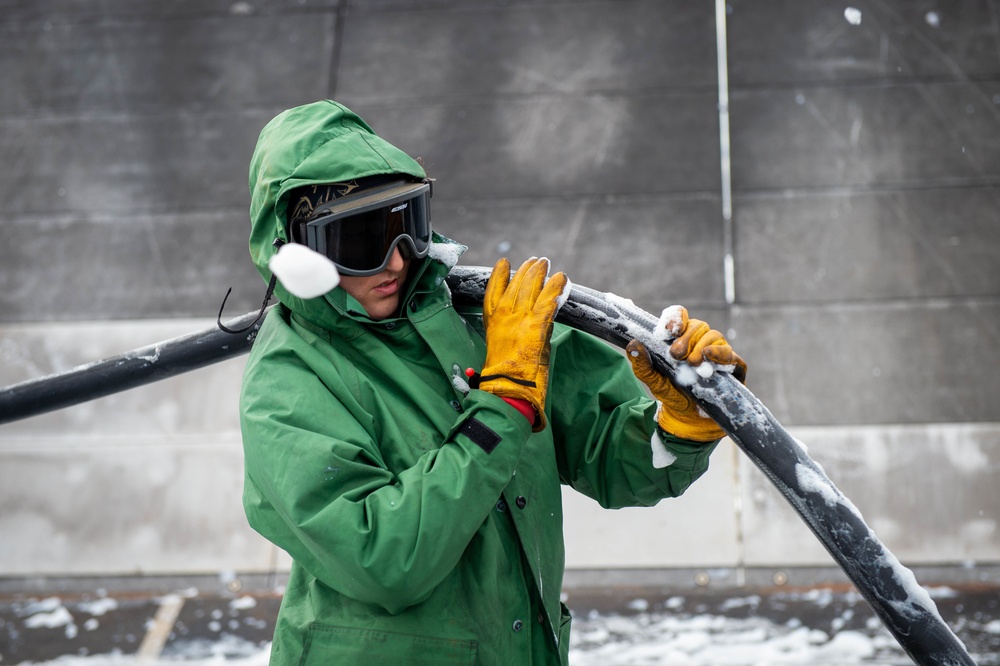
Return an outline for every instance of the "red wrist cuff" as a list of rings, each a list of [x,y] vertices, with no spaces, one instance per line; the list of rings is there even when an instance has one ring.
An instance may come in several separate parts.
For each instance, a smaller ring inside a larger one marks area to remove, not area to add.
[[[516,409],[533,425],[537,418],[536,412],[532,405],[526,400],[522,399],[503,397],[502,399]]]

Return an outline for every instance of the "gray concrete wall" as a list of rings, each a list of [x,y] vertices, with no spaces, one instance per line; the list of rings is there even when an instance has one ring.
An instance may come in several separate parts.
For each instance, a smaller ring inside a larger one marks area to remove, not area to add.
[[[235,287],[227,312],[238,314],[258,307],[264,287],[247,258],[247,167],[257,134],[268,118],[290,106],[332,96],[356,110],[389,140],[423,159],[435,178],[434,226],[472,247],[462,263],[489,266],[499,256],[547,255],[577,283],[628,296],[651,312],[678,302],[725,331],[751,364],[750,387],[817,459],[894,552],[908,565],[974,565],[1000,562],[1000,379],[1000,5],[996,0],[851,2],[862,21],[848,22],[844,4],[795,0],[735,1],[726,5],[728,106],[720,105],[716,7],[706,0],[416,1],[77,2],[0,0],[0,386],[23,381],[211,325],[226,287]],[[236,404],[242,358],[140,389],[0,428],[0,574],[16,576],[283,570],[288,561],[245,527],[240,506],[241,460]],[[651,510],[601,511],[583,498],[567,495],[568,564],[574,569],[800,567],[833,565],[811,534],[738,450],[727,443],[714,457],[712,471],[684,497]],[[733,254],[733,282],[723,269],[727,252]]]

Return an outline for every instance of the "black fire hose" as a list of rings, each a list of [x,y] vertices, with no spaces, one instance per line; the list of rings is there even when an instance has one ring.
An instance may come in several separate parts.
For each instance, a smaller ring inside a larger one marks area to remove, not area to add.
[[[656,368],[682,385],[766,476],[811,529],[912,660],[920,666],[976,666],[964,646],[940,616],[932,599],[865,523],[859,512],[760,401],[728,373],[716,371],[706,378],[655,352],[663,343],[652,336],[658,319],[624,299],[575,285],[556,319],[622,348],[635,337],[650,349]],[[60,373],[0,389],[0,424],[52,411],[180,374],[249,352],[260,325],[258,320],[244,334],[232,335],[216,328],[179,337]],[[481,304],[490,270],[483,267],[455,267],[447,278],[455,304]],[[255,311],[227,324],[231,330],[250,325],[258,315]]]

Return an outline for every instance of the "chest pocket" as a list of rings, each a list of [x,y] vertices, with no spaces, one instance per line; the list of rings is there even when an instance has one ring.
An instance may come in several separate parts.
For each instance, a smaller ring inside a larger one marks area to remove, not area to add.
[[[333,665],[380,666],[387,664],[406,664],[412,666],[474,666],[478,649],[478,642],[473,640],[461,640],[366,629],[313,624],[309,630],[300,664],[304,666],[329,666]]]

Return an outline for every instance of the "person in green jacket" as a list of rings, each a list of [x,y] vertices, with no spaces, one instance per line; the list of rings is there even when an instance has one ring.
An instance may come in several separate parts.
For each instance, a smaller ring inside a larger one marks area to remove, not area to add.
[[[241,393],[241,422],[245,454],[244,506],[250,526],[292,556],[292,565],[273,636],[271,664],[567,664],[571,617],[560,600],[564,563],[561,485],[566,484],[609,508],[652,505],[680,494],[707,469],[709,457],[724,432],[650,366],[647,350],[633,341],[625,358],[601,340],[553,321],[569,284],[562,272],[548,277],[548,260],[531,258],[512,275],[506,258],[496,263],[481,309],[457,310],[444,279],[465,248],[430,230],[429,181],[420,164],[380,137],[357,114],[330,100],[283,111],[262,130],[250,167],[252,260],[281,303],[263,321],[247,363]],[[269,262],[285,243],[306,246],[332,259],[342,276],[339,286],[319,295],[297,295],[273,275]],[[746,366],[721,335],[679,309],[671,355],[695,365],[706,359],[745,376]],[[656,400],[650,400],[637,377],[647,384]]]

